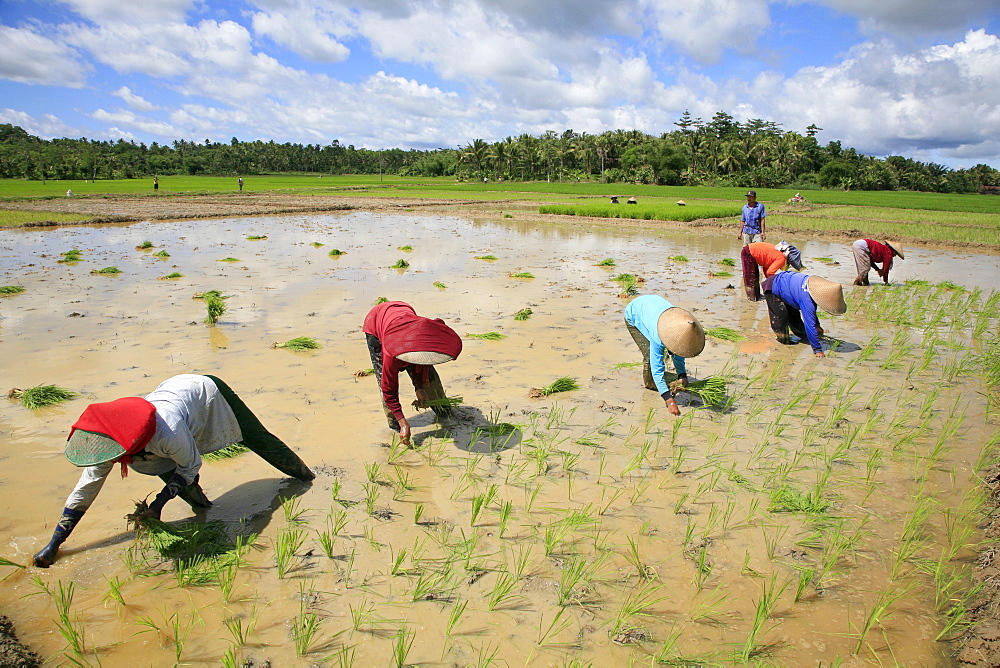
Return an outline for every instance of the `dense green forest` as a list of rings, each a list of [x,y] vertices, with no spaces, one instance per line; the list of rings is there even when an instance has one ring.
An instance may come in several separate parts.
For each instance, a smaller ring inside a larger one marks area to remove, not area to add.
[[[536,136],[524,134],[492,143],[477,138],[460,149],[412,150],[371,150],[342,145],[337,139],[326,145],[231,140],[227,143],[178,140],[168,145],[72,139],[41,140],[15,125],[0,124],[0,178],[34,179],[115,179],[177,174],[244,175],[291,172],[338,174],[396,174],[406,176],[454,176],[459,179],[482,179],[566,181],[586,180],[671,185],[701,185],[755,187],[830,188],[849,190],[905,190],[960,193],[978,192],[985,186],[1000,186],[1000,171],[984,164],[957,170],[896,155],[881,159],[861,154],[835,140],[821,146],[814,136],[822,129],[810,124],[804,134],[783,130],[777,123],[756,119],[741,123],[721,110],[706,122],[685,112],[671,130],[657,137],[637,131],[614,130],[595,135],[568,130]]]

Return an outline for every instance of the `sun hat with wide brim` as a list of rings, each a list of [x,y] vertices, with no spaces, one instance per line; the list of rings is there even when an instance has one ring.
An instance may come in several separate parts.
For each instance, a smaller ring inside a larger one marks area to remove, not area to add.
[[[705,334],[702,325],[690,312],[678,307],[673,307],[664,311],[659,317],[657,323],[657,332],[661,340],[671,353],[687,358],[695,357],[701,353],[705,346]]]
[[[85,467],[116,460],[126,454],[125,448],[111,437],[105,434],[80,429],[76,429],[69,438],[65,450],[65,455],[70,462],[79,467]]]
[[[443,353],[428,351],[417,351],[396,355],[396,359],[412,364],[425,365],[435,365],[451,361],[456,358]]]
[[[809,276],[807,280],[807,287],[810,294],[817,305],[826,312],[835,315],[842,315],[848,310],[844,299],[842,285],[817,276]]]
[[[885,246],[889,247],[892,252],[901,259],[906,260],[901,249],[901,245],[897,242],[896,246],[888,243],[889,242],[885,242]]]

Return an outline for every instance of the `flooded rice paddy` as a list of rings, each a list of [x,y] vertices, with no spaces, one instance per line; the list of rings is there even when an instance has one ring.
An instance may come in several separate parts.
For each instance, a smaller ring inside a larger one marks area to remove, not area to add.
[[[627,665],[631,662],[803,665],[946,665],[955,604],[966,593],[978,518],[980,456],[998,443],[997,412],[988,408],[977,358],[979,341],[998,327],[1000,268],[995,257],[911,249],[892,274],[893,287],[845,288],[850,312],[822,323],[837,345],[826,359],[815,359],[807,345],[779,346],[769,330],[766,306],[746,302],[740,287],[738,242],[731,237],[684,232],[605,231],[453,217],[352,213],[340,215],[247,218],[0,232],[0,285],[22,285],[26,292],[0,299],[0,389],[55,383],[85,395],[59,406],[29,412],[11,399],[0,401],[0,556],[24,565],[47,541],[79,473],[61,455],[67,432],[87,402],[144,394],[175,373],[209,373],[224,379],[319,475],[311,486],[285,479],[253,454],[204,464],[202,485],[215,506],[197,517],[179,498],[166,506],[164,521],[222,521],[232,535],[257,535],[235,566],[159,559],[125,525],[134,501],[160,490],[160,481],[137,474],[111,478],[50,569],[0,567],[0,609],[15,621],[21,639],[52,661],[133,665],[325,662],[334,665]],[[442,318],[466,339],[462,356],[439,368],[448,395],[464,398],[453,419],[437,424],[430,410],[411,410],[407,380],[401,397],[415,430],[415,449],[400,448],[385,425],[375,379],[354,374],[371,367],[360,323],[379,297],[408,301],[423,315]],[[704,353],[687,364],[693,377],[726,376],[727,406],[713,410],[682,393],[680,419],[668,415],[658,394],[642,388],[639,355],[624,325],[618,273],[641,276],[640,293],[655,293],[693,311],[706,327],[732,327],[748,338],[738,342],[710,339]],[[849,286],[854,274],[849,244],[799,243],[809,271]],[[217,325],[205,325],[205,304],[192,296],[212,288],[230,296]],[[565,375],[582,388],[536,400],[527,394]],[[314,336],[323,348],[299,353],[271,347],[296,336]],[[966,289],[903,285],[913,279],[955,282]],[[71,248],[82,251],[79,263],[57,262]],[[122,270],[114,276],[90,273],[110,265]],[[506,335],[499,341],[472,337],[490,331]]]

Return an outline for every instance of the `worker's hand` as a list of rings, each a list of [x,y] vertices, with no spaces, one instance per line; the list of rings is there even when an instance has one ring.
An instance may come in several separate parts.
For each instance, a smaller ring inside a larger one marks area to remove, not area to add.
[[[417,400],[412,404],[418,408],[426,408],[426,403],[429,399],[425,389],[419,388],[415,390]]]
[[[34,555],[32,559],[34,567],[47,568],[53,564],[56,559],[58,551],[58,546],[51,542],[47,546]]]
[[[408,446],[411,444],[411,430],[410,426],[405,418],[399,418],[398,422],[400,429],[399,433],[401,442]]]
[[[824,352],[822,351],[817,351],[813,354],[818,358],[825,358],[826,356]]]
[[[666,407],[669,413],[676,416],[680,416],[680,411],[675,399],[671,397],[665,400]]]
[[[765,234],[762,230],[761,236],[761,240],[763,241],[766,240],[766,232]]]
[[[825,333],[822,327],[818,326],[816,328],[817,335],[820,337],[823,337]]]

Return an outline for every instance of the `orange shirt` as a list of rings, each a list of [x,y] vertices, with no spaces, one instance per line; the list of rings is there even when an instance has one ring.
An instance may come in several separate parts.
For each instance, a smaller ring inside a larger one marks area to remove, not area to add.
[[[765,277],[769,277],[781,270],[786,266],[787,261],[785,256],[782,252],[777,250],[773,244],[765,242],[755,242],[748,245],[748,249],[751,255],[754,259],[764,270]]]

